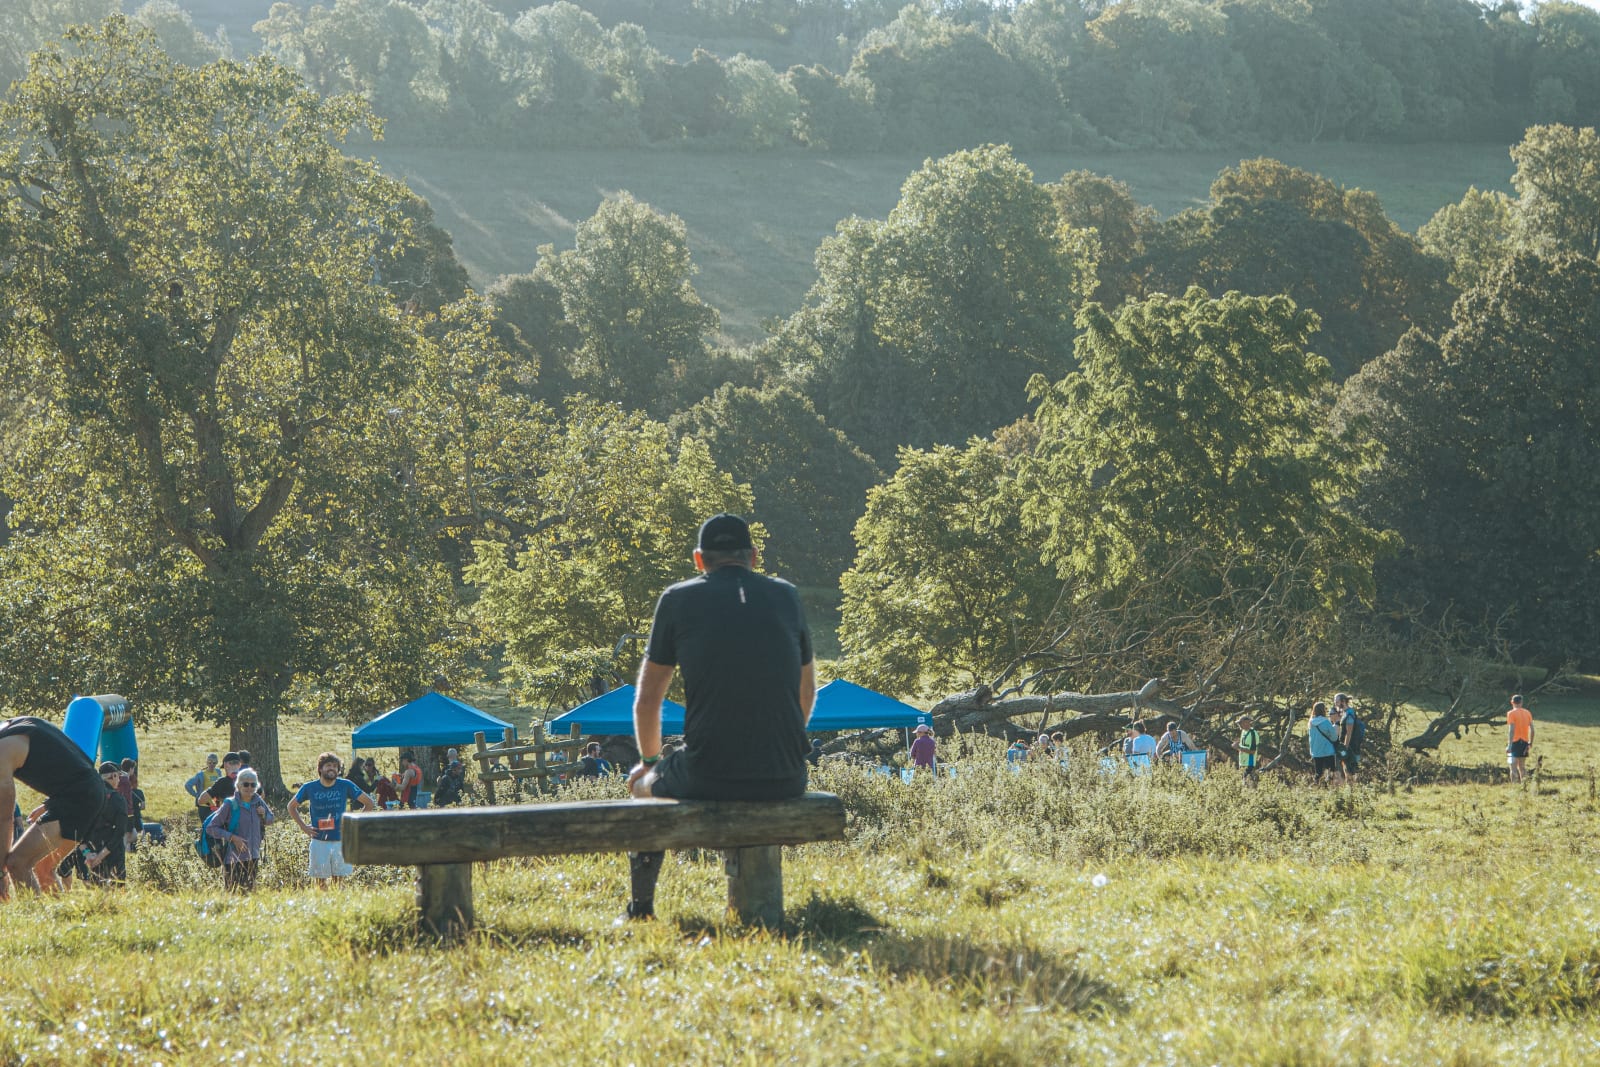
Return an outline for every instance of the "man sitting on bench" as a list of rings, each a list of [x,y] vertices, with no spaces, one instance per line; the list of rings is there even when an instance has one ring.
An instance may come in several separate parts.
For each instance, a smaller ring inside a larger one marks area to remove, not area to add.
[[[797,591],[789,582],[754,573],[758,558],[746,521],[728,513],[704,521],[692,559],[702,575],[669,587],[659,598],[636,690],[633,723],[642,761],[629,773],[628,784],[634,797],[766,801],[800,797],[806,790],[809,745],[805,730],[816,697],[811,640]],[[653,917],[654,893],[664,852],[630,853],[631,895],[626,917],[636,919]],[[661,758],[661,706],[676,667],[683,670],[686,697],[685,744],[665,759]]]

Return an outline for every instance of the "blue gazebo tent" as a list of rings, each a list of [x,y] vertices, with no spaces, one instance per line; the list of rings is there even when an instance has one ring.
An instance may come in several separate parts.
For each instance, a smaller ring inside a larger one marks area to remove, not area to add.
[[[484,732],[491,743],[501,740],[506,729],[514,728],[512,724],[437,692],[430,692],[412,701],[395,708],[358,728],[352,735],[352,749],[404,748],[410,746],[466,746],[472,744],[476,732]]]
[[[573,724],[577,724],[585,735],[632,735],[634,730],[632,711],[636,687],[627,684],[586,702],[546,723],[546,734],[566,734]],[[680,735],[684,732],[685,707],[670,700],[663,700],[661,729],[663,736]]]
[[[912,729],[920,723],[932,723],[931,716],[892,698],[843,680],[835,680],[818,689],[812,716],[807,728],[811,733],[866,728]],[[575,723],[585,735],[631,735],[633,731],[632,711],[635,689],[633,685],[624,685],[559,716],[546,724],[546,733],[566,733]],[[662,730],[663,736],[683,734],[685,709],[674,701],[663,702]]]
[[[850,729],[887,728],[911,729],[920,724],[932,725],[931,715],[895,699],[841,679],[835,679],[818,689],[812,716],[807,728],[811,733]]]

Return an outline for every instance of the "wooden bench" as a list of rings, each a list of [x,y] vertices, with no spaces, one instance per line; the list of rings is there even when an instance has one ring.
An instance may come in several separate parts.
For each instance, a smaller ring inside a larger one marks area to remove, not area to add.
[[[813,792],[792,800],[765,802],[646,800],[592,801],[533,805],[351,813],[344,817],[341,833],[345,860],[353,864],[417,865],[418,897],[422,927],[434,936],[454,940],[474,926],[471,863],[511,857],[707,848],[725,851],[729,906],[744,923],[776,927],[782,922],[781,845],[844,839],[845,816],[841,800],[832,794]]]

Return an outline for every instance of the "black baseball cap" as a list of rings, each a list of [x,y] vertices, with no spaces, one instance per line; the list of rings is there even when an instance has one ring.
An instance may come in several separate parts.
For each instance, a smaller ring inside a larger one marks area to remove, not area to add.
[[[701,525],[698,538],[698,548],[702,551],[727,551],[750,550],[754,548],[748,524],[740,517],[727,513],[720,513],[709,518]]]

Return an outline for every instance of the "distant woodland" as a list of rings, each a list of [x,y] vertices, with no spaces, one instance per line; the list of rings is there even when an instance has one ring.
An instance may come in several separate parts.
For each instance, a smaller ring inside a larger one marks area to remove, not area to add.
[[[1575,3],[1478,3],[1471,0],[1023,0],[923,0],[593,0],[536,6],[513,0],[304,0],[277,4],[239,36],[299,73],[318,93],[359,93],[387,119],[391,134],[422,143],[491,143],[509,146],[702,145],[854,151],[1003,142],[1027,149],[1224,145],[1319,141],[1513,141],[1532,123],[1593,124],[1600,115],[1600,13]],[[191,63],[235,53],[219,23],[238,14],[209,0],[193,0],[201,15],[169,0],[149,0],[135,16],[158,31],[169,53]],[[69,21],[95,21],[123,7],[121,0],[17,0],[23,15],[0,28],[0,81],[15,76],[29,50]]]

